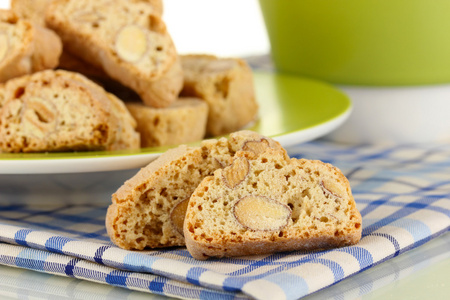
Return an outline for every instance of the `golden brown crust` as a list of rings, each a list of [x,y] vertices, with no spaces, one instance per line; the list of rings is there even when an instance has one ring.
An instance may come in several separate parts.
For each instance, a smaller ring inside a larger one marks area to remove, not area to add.
[[[203,98],[208,104],[209,108],[209,112],[207,128],[207,134],[214,136],[221,135],[241,129],[246,125],[256,120],[257,116],[258,107],[255,96],[252,71],[244,60],[236,58],[220,58],[210,55],[185,55],[181,57],[184,76],[184,85],[181,94],[184,96],[189,96]]]
[[[109,76],[138,93],[144,102],[155,107],[166,107],[176,99],[182,86],[182,70],[178,60],[176,50],[161,18],[146,1],[104,0],[95,1],[77,0],[55,0],[47,10],[46,23],[60,35],[67,50],[95,66],[103,69]],[[133,47],[129,47],[130,43],[127,39],[133,39]]]
[[[233,164],[226,168],[217,170],[213,175],[204,179],[191,196],[186,215],[184,226],[184,233],[187,248],[195,259],[206,259],[210,257],[216,257],[265,254],[281,251],[306,250],[313,250],[351,245],[357,243],[361,237],[361,216],[356,208],[349,183],[340,170],[331,165],[318,161],[292,159],[288,160],[277,151],[269,148],[256,159],[249,161],[250,169],[241,174],[246,174],[244,179],[236,185],[226,185],[227,170],[234,167],[233,174],[239,174],[235,164],[245,156],[238,152],[235,156]],[[238,209],[238,205],[244,198],[251,204]],[[281,207],[289,206],[289,215]],[[266,203],[257,200],[262,198],[267,199]],[[254,201],[253,207],[249,200]],[[272,224],[278,224],[275,229]]]

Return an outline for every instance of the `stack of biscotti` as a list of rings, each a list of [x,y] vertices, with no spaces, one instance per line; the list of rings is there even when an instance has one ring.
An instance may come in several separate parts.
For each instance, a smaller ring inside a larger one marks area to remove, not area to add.
[[[353,245],[361,238],[361,216],[356,207],[348,181],[339,169],[323,162],[303,159],[289,158],[286,151],[276,141],[249,131],[241,131],[231,134],[229,139],[207,140],[198,147],[183,146],[170,150],[141,170],[114,193],[106,218],[106,227],[111,240],[120,248],[141,250],[147,248],[178,246],[186,245],[189,252],[196,259],[215,257],[265,254],[282,251],[303,250],[312,250]]]
[[[244,61],[236,58],[220,58],[209,55],[178,55],[170,35],[162,19],[162,0],[11,0],[11,12],[5,13],[3,19],[10,32],[0,30],[0,82],[23,75],[37,72],[41,70],[57,68],[83,74],[123,101],[128,102],[127,108],[137,123],[137,130],[141,136],[141,147],[165,146],[198,141],[206,137],[219,136],[239,130],[252,123],[257,117],[258,106],[255,97],[251,70]],[[22,41],[9,41],[10,37],[20,35]]]
[[[135,0],[99,0],[95,1],[85,0],[53,0],[46,10],[46,24],[60,36],[67,51],[92,65],[100,68],[110,77],[135,91],[141,98],[144,103],[154,107],[166,107],[176,100],[183,83],[182,70],[175,47],[163,21],[151,4],[145,1]]]
[[[138,130],[142,137],[142,147],[170,145],[200,140],[205,136],[206,126],[204,121],[207,113],[204,105],[178,97],[183,85],[183,73],[179,57],[161,16],[162,9],[159,1],[135,1],[115,0],[113,5],[110,1],[86,1],[56,0],[51,3],[46,13],[46,24],[60,35],[67,50],[96,68],[103,70],[109,77],[136,92],[140,99],[130,106],[138,124]],[[127,91],[120,88],[119,93],[127,99]],[[181,112],[186,118],[180,117],[175,111]],[[106,87],[113,85],[102,80]],[[164,120],[160,124],[156,120]],[[141,99],[144,104],[139,104]],[[156,125],[150,128],[152,123]]]

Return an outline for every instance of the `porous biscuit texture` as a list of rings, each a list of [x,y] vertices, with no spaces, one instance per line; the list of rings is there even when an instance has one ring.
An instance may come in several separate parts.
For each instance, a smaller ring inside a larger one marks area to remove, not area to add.
[[[192,193],[203,178],[212,174],[217,169],[227,166],[234,155],[237,151],[244,151],[250,159],[255,158],[266,148],[279,149],[287,158],[287,155],[278,142],[250,131],[240,131],[230,135],[229,139],[223,138],[216,140],[206,140],[198,147],[189,147],[182,145],[163,154],[157,159],[141,170],[133,177],[125,182],[112,196],[112,203],[108,209],[106,220],[106,228],[112,242],[121,248],[142,250],[147,247],[153,248],[157,247],[180,246],[184,245],[183,226],[187,203]]]
[[[0,97],[2,105],[0,112],[0,149],[4,152],[31,152],[54,151],[89,150],[137,149],[140,145],[139,134],[135,131],[136,123],[127,110],[124,104],[114,96],[107,93],[100,87],[80,74],[64,71],[48,70],[12,79],[0,86]]]
[[[24,19],[31,21],[35,24],[40,26],[45,27],[45,12],[48,6],[52,0],[11,0],[11,9],[19,18]]]
[[[163,146],[172,145],[183,144],[202,140],[205,136],[206,124],[208,112],[208,105],[203,101],[196,98],[181,98],[165,108],[153,108],[140,103],[126,103],[126,106],[138,124],[137,129],[141,136],[141,147],[147,147]]]
[[[11,11],[0,10],[0,82],[4,82],[12,78],[39,71],[56,67],[58,65],[59,57],[62,51],[62,44],[60,38],[52,31],[34,24],[28,21],[20,19]]]
[[[267,148],[258,158],[249,160],[245,153],[236,153],[232,164],[226,168],[215,171],[214,175],[205,178],[193,193],[190,199],[185,217],[184,232],[187,249],[194,258],[202,260],[212,257],[236,256],[266,254],[283,251],[304,250],[313,250],[352,245],[358,242],[361,236],[361,216],[356,207],[348,181],[337,167],[322,162],[303,159],[287,159],[282,152]]]
[[[27,19],[31,21],[40,26],[45,26],[45,14],[46,10],[49,5],[53,0],[11,0],[11,10],[16,13],[19,18]],[[149,3],[154,9],[155,13],[162,15],[163,9],[163,5],[162,0],[138,0],[140,1]]]
[[[246,62],[240,59],[234,58],[220,58],[209,55],[182,55],[181,58],[184,75],[184,85],[181,94],[183,96],[197,97],[205,100],[209,107],[209,113],[207,127],[207,134],[214,136],[226,134],[240,129],[257,119],[258,106],[255,97],[253,78],[252,72]]]
[[[147,1],[105,0],[92,1],[84,0],[54,0],[46,11],[46,24],[60,35],[66,50],[95,66],[101,68],[112,78],[135,91],[147,105],[155,107],[166,107],[176,100],[183,83],[183,76],[181,67],[175,47],[162,19],[152,6]]]

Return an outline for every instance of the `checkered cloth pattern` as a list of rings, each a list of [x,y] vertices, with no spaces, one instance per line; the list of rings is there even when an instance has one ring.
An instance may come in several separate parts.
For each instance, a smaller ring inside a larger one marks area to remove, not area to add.
[[[174,248],[140,252],[123,250],[113,245],[107,237],[104,225],[107,204],[96,204],[95,198],[80,205],[59,203],[40,205],[31,201],[13,204],[0,192],[0,264],[97,282],[156,294],[188,299],[298,299],[392,258],[402,253],[425,243],[449,230],[450,226],[450,145],[356,146],[338,145],[322,141],[316,141],[288,148],[290,156],[317,159],[331,163],[340,168],[350,181],[355,199],[363,218],[363,236],[358,245],[319,252],[305,252],[299,251],[269,255],[196,261],[189,254],[185,248]]]

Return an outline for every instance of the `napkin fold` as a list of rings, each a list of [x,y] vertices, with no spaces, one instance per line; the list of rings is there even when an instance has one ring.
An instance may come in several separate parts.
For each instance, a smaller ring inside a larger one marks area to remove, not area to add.
[[[40,205],[30,199],[28,203],[13,204],[0,192],[0,264],[93,281],[156,294],[188,299],[242,299],[250,298],[263,299],[297,299],[334,284],[354,274],[365,270],[423,244],[448,231],[450,227],[450,145],[356,146],[335,145],[321,140],[287,148],[291,156],[323,160],[340,168],[350,181],[357,206],[363,217],[363,237],[357,245],[319,252],[305,252],[299,251],[269,255],[197,261],[191,257],[185,248],[173,248],[148,251],[127,251],[116,247],[108,239],[104,226],[107,204],[96,204],[95,199],[81,205],[60,203]]]

